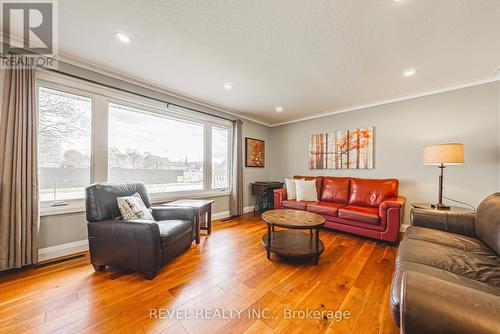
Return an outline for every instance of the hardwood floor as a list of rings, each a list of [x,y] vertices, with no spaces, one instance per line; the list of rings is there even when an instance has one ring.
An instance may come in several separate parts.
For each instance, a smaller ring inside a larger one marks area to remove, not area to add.
[[[398,333],[398,329],[393,323],[389,313],[388,300],[390,284],[397,248],[362,238],[327,230],[321,231],[321,238],[326,247],[317,266],[311,261],[280,261],[273,255],[269,262],[260,240],[266,226],[259,217],[247,213],[243,218],[215,223],[211,237],[202,236],[200,245],[196,245],[165,267],[153,281],[144,280],[140,274],[120,272],[114,269],[96,273],[90,264],[87,252],[80,257],[0,276],[0,333],[112,333],[116,332],[137,333],[288,333]],[[309,318],[285,318],[292,311],[321,310],[319,319]],[[218,319],[200,319],[202,311],[221,312]],[[169,320],[167,310],[178,310],[177,316]],[[338,310],[344,312],[341,321],[338,314],[331,314]],[[154,315],[164,316],[158,320]],[[239,319],[236,312],[242,312]]]

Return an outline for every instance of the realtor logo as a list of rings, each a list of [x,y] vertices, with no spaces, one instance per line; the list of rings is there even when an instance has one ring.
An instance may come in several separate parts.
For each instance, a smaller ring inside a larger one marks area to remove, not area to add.
[[[38,0],[26,1],[0,0],[1,4],[1,25],[2,29],[1,50],[1,67],[17,66],[22,65],[54,67],[57,54],[57,2],[54,0]]]

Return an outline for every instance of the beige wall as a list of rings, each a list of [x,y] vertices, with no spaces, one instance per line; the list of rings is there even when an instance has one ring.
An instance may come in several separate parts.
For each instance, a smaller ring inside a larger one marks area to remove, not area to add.
[[[72,213],[70,214],[54,215],[41,217],[40,226],[40,248],[55,246],[67,243],[85,240],[87,236],[86,222],[84,213]],[[269,173],[269,162],[266,168],[244,168],[243,178],[244,180],[244,207],[253,206],[254,199],[250,192],[249,183],[258,180],[268,181]],[[267,145],[269,141],[269,128],[265,126],[249,121],[244,120],[242,128],[243,137],[251,137],[265,140]],[[213,206],[213,213],[222,213],[229,210],[229,196],[220,196],[212,198],[215,202]],[[266,153],[266,160],[269,160],[269,150]]]
[[[488,84],[359,110],[271,128],[271,179],[282,179],[296,174],[315,175],[342,175],[366,178],[383,178],[392,177],[400,179],[400,193],[407,197],[408,203],[421,202],[436,202],[437,196],[438,168],[422,165],[422,149],[424,145],[449,142],[462,142],[465,146],[466,165],[448,167],[445,171],[445,196],[461,200],[476,206],[487,195],[499,189],[499,82],[495,82]],[[338,171],[332,170],[308,170],[308,146],[310,134],[367,126],[375,126],[375,169]],[[408,220],[409,204],[406,211],[406,223]]]
[[[251,194],[250,183],[257,181],[268,181],[270,172],[270,131],[272,131],[269,127],[248,121],[243,121],[243,166],[245,163],[245,137],[249,137],[266,141],[265,142],[266,147],[265,156],[265,168],[247,167],[243,167],[244,201],[244,206],[250,206],[254,205],[255,200]]]

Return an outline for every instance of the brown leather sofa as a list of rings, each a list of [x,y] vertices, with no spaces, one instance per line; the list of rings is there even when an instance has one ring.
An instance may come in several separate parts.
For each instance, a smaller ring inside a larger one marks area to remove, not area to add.
[[[434,213],[427,210],[413,209],[411,213],[411,226],[406,230],[404,238],[400,245],[396,261],[396,268],[392,283],[390,300],[393,318],[400,327],[402,333],[500,333],[500,193],[495,193],[484,200],[474,214],[447,212]]]
[[[325,217],[326,222],[324,226],[328,228],[395,243],[399,236],[399,231],[404,215],[405,198],[398,194],[399,181],[395,179],[366,179],[345,177],[309,176],[294,176],[295,179],[315,180],[318,194],[318,202],[312,202],[289,200],[285,189],[274,190],[274,208],[281,208],[303,210],[319,214]]]
[[[153,279],[162,266],[190,247],[194,237],[194,212],[189,208],[159,207],[152,207],[148,193],[144,184],[139,182],[133,183],[118,183],[110,182],[90,185],[86,189],[86,214],[91,262],[96,271],[102,271],[107,266],[111,266],[144,273],[147,279]],[[115,198],[123,196],[130,196],[138,192],[144,203],[151,211],[155,221],[123,221]]]

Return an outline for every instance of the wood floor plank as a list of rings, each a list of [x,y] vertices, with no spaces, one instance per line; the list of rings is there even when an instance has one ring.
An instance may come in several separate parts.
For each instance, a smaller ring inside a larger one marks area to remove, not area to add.
[[[317,266],[310,260],[288,260],[272,255],[271,262],[267,258],[261,242],[261,235],[267,231],[259,215],[247,214],[237,218],[214,222],[212,236],[202,236],[200,245],[195,245],[164,267],[153,281],[144,280],[140,273],[127,273],[115,268],[96,273],[90,263],[88,252],[77,257],[0,274],[0,333],[250,333],[397,333],[398,329],[391,320],[389,305],[389,291],[397,248],[368,239],[323,229],[320,236],[326,248]],[[235,309],[231,316],[203,319],[192,315],[199,310],[210,312],[222,312]],[[191,318],[177,315],[159,317],[158,313],[175,310],[191,312]],[[351,315],[347,318],[335,317],[345,310]],[[309,317],[307,311],[319,312],[320,317]],[[293,310],[294,316],[287,318]]]

